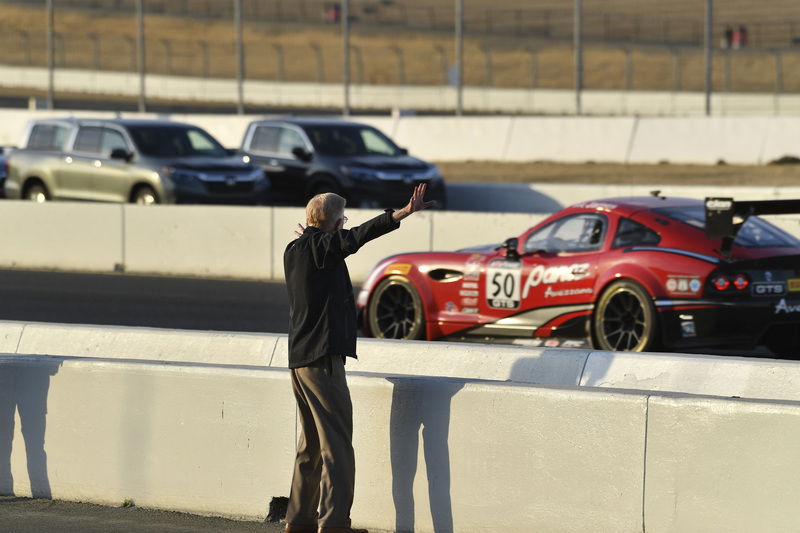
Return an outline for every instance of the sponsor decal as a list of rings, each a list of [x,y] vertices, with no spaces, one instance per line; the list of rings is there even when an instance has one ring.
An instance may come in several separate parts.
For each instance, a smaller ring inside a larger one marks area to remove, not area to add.
[[[480,272],[483,260],[483,256],[479,254],[472,254],[467,260],[465,264],[465,270],[463,278],[464,281],[478,281],[480,277]]]
[[[754,282],[752,285],[752,290],[753,294],[758,295],[781,295],[785,293],[785,285],[781,282]]]
[[[597,202],[593,201],[591,202],[586,202],[577,204],[576,207],[588,209],[594,209],[602,211],[610,211],[616,209],[618,205],[604,202]]]
[[[469,306],[477,306],[478,304],[478,298],[462,298],[461,303],[462,305]]]
[[[794,292],[800,291],[800,279],[796,278],[792,279],[787,279],[788,289],[789,291]]]
[[[698,276],[672,275],[668,275],[665,285],[668,291],[674,294],[694,295],[698,293],[701,287],[701,283]]]
[[[449,301],[445,303],[445,311],[448,312],[455,312],[457,311],[457,307],[455,303],[450,301]]]
[[[565,340],[561,345],[562,348],[580,348],[586,346],[586,341],[582,340]]]
[[[560,297],[577,295],[584,294],[589,294],[593,293],[593,288],[582,288],[570,289],[554,290],[551,286],[547,286],[543,296],[547,298],[552,297]]]
[[[707,200],[705,204],[707,209],[714,210],[726,210],[731,209],[733,205],[733,201],[728,199],[712,198]]]
[[[462,313],[473,314],[478,314],[480,310],[476,307],[463,307],[461,310]]]
[[[543,284],[547,285],[562,282],[571,282],[580,280],[589,276],[589,263],[576,263],[569,265],[562,265],[546,267],[542,264],[538,264],[532,268],[526,281],[522,297],[527,299],[530,289]]]
[[[467,289],[478,289],[479,287],[478,283],[476,282],[466,282],[462,283],[462,288]]]
[[[696,329],[694,321],[685,321],[681,323],[681,332],[683,338],[692,338],[696,337]]]
[[[517,261],[493,260],[487,265],[486,286],[486,298],[488,306],[492,308],[505,309],[517,309],[520,305],[520,291],[521,263]]]
[[[557,347],[560,345],[560,341],[556,339],[548,339],[544,342],[544,346],[549,347]]]
[[[412,265],[403,263],[395,263],[387,266],[384,272],[386,274],[394,274],[407,275],[411,269]]]
[[[476,297],[479,295],[479,291],[475,290],[459,290],[459,295],[463,297]]]
[[[787,303],[785,299],[781,297],[781,300],[776,304],[774,314],[787,313],[800,313],[800,304],[791,304]]]
[[[538,347],[542,345],[544,341],[544,339],[540,337],[535,337],[531,339],[529,345],[534,347]]]

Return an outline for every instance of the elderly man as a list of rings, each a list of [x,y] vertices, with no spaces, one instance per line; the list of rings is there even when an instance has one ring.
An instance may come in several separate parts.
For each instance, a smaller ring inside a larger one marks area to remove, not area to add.
[[[424,202],[425,184],[415,187],[408,205],[396,211],[390,210],[350,230],[342,229],[348,218],[344,215],[345,199],[333,193],[320,194],[310,200],[306,208],[306,227],[300,226],[299,237],[287,246],[284,256],[285,274],[290,306],[289,365],[302,431],[298,447],[286,519],[286,533],[359,533],[367,530],[351,529],[350,514],[354,496],[355,462],[352,441],[352,405],[344,371],[345,357],[356,357],[356,312],[353,290],[345,260],[367,242],[398,228],[400,221],[415,212],[432,206],[435,202]]]

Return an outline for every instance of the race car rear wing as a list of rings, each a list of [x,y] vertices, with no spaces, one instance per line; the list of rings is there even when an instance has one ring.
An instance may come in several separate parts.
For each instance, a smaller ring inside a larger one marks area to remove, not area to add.
[[[711,239],[722,238],[722,247],[720,251],[724,257],[728,257],[734,240],[739,230],[749,216],[762,215],[800,213],[800,200],[773,200],[751,201],[735,201],[731,198],[719,197],[707,197],[704,202],[705,208],[705,229],[707,238]]]

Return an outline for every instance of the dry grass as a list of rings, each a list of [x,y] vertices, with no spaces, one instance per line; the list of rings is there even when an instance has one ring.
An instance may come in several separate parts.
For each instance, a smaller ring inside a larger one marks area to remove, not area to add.
[[[660,187],[667,185],[705,185],[738,186],[754,185],[765,186],[797,186],[800,182],[800,165],[768,165],[764,166],[736,165],[680,165],[666,164],[662,165],[624,164],[567,164],[538,162],[530,163],[503,163],[476,161],[454,163],[444,162],[438,164],[445,177],[451,182],[566,183],[632,184]]]
[[[353,51],[351,77],[354,83],[443,85],[447,79],[447,67],[455,61],[450,33],[377,29],[356,25],[352,38]],[[247,24],[245,28],[246,72],[249,79],[341,82],[342,48],[338,27]],[[469,36],[465,42],[465,83],[472,86],[564,88],[573,87],[573,54],[568,42],[502,37]],[[194,19],[163,15],[148,15],[145,22],[147,34],[147,68],[150,73],[218,77],[235,77],[235,67],[232,24],[227,20]],[[132,16],[66,10],[57,12],[56,30],[64,39],[57,41],[56,66],[70,68],[93,68],[128,71],[136,69],[134,50],[135,24]],[[677,59],[665,48],[639,46],[632,50],[630,88],[642,90],[672,90],[676,84],[676,67],[679,71],[678,87],[683,90],[700,90],[703,86],[703,55],[698,48],[683,49]],[[0,25],[0,63],[45,65],[43,10],[5,4]],[[726,59],[719,53],[714,70],[715,87],[737,91],[772,91],[775,86],[775,56],[764,51],[733,52],[730,57],[730,76],[726,75]],[[585,52],[585,85],[587,89],[626,89],[626,55],[621,47],[590,45]],[[800,91],[800,54],[786,53],[782,58],[784,92]],[[657,5],[649,0],[608,0],[622,8],[636,13],[640,4]],[[26,54],[20,27],[26,29],[34,53]],[[514,0],[498,0],[497,7],[524,5]],[[562,5],[564,1],[540,0],[536,6]],[[402,72],[394,46],[402,51]],[[680,0],[684,5],[696,4],[698,0]],[[587,10],[598,0],[586,0]],[[800,15],[800,3],[793,2],[794,9]],[[534,45],[535,57],[527,48]],[[408,6],[422,1],[408,0]],[[485,48],[491,50],[488,60]],[[96,55],[95,42],[100,44]]]

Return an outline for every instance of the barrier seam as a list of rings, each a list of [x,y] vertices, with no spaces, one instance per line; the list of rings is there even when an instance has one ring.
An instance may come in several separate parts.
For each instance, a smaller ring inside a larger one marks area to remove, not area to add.
[[[649,422],[649,404],[651,395],[647,395],[646,398],[645,414],[644,435],[643,466],[642,504],[642,533],[646,533],[646,490],[647,474],[646,470],[647,464],[647,452],[648,446],[647,446]]]
[[[635,142],[639,121],[639,117],[638,115],[634,117],[629,139],[628,145],[625,156],[624,163],[628,164],[630,161],[631,154],[633,150],[633,146]]]
[[[583,382],[583,378],[588,361],[591,356],[593,352],[589,351],[587,354],[582,367],[579,377],[578,381],[577,386],[581,386]]]
[[[24,332],[28,324],[23,324],[22,329],[20,332],[18,339],[17,345],[15,349],[15,354],[19,354],[19,349]]]

